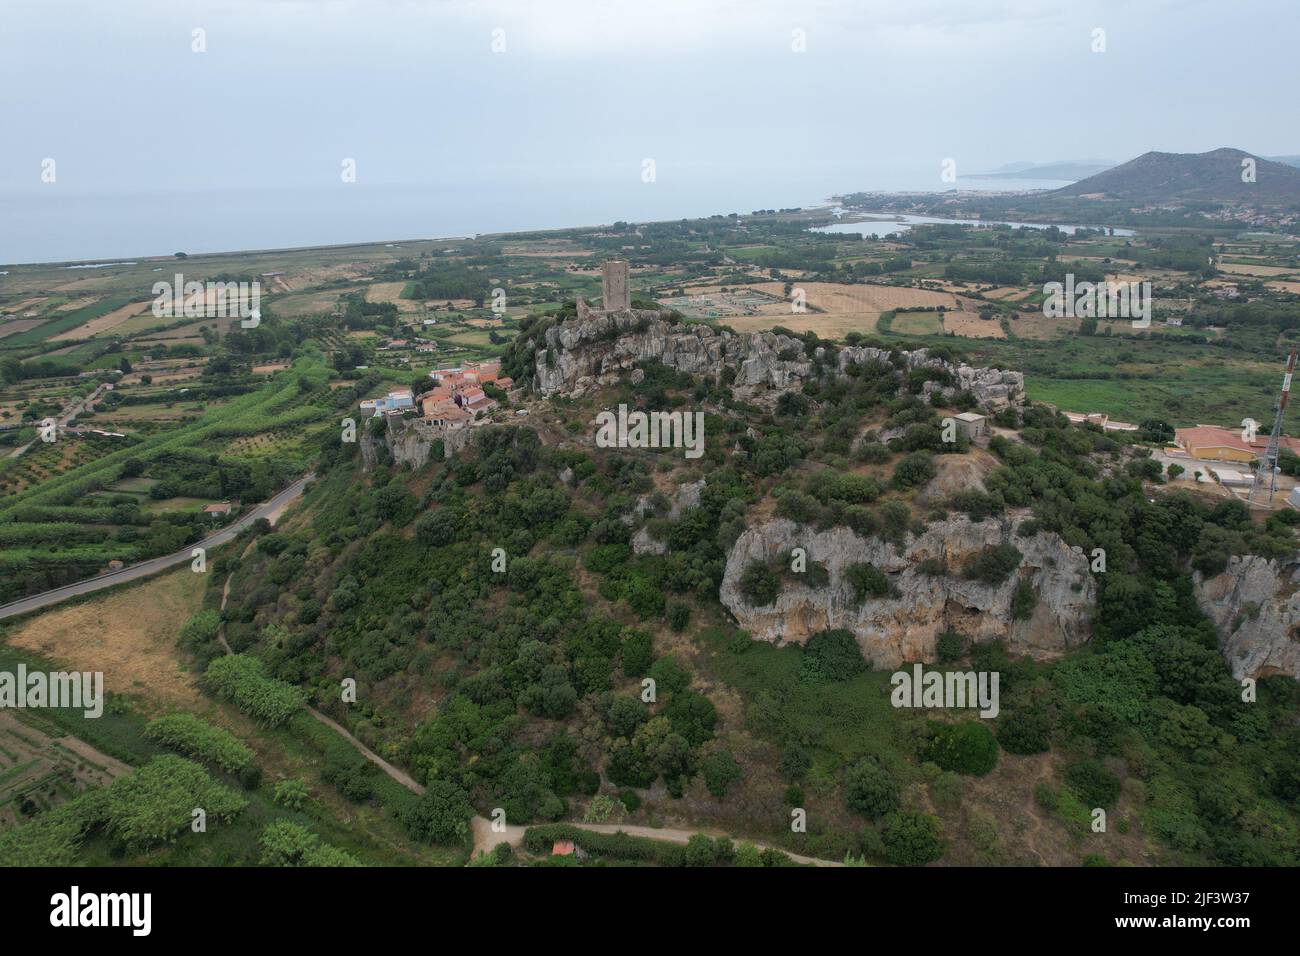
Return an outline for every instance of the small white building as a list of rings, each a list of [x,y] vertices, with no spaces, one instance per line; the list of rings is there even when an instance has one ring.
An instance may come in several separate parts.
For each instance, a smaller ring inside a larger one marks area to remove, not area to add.
[[[958,429],[968,440],[972,441],[987,437],[989,430],[986,416],[972,412],[962,412],[954,417]]]
[[[1250,487],[1254,482],[1254,476],[1248,473],[1243,473],[1235,469],[1224,467],[1208,466],[1207,470],[1218,482],[1226,487]]]

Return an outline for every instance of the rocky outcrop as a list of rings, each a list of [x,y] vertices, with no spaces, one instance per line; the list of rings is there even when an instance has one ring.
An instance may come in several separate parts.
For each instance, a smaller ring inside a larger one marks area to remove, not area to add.
[[[679,484],[671,494],[662,495],[668,504],[660,516],[670,521],[678,521],[685,511],[700,506],[705,479]],[[631,546],[634,553],[663,555],[669,552],[668,545],[652,536],[645,526],[636,531],[631,540]],[[643,494],[638,499],[632,510],[620,518],[625,524],[633,524],[638,520],[656,513],[655,494]]]
[[[1194,593],[1201,609],[1215,624],[1221,650],[1236,678],[1257,678],[1281,673],[1300,679],[1300,560],[1280,562],[1253,555],[1231,557],[1223,573],[1208,578],[1198,572],[1194,576]]]
[[[1083,549],[1068,546],[1057,534],[1040,532],[1028,538],[1012,538],[1013,529],[1028,512],[976,523],[961,515],[931,524],[921,536],[910,536],[902,550],[880,539],[862,537],[841,526],[818,532],[786,519],[771,519],[743,532],[729,555],[719,596],[751,638],[780,644],[802,643],[821,630],[843,628],[852,631],[873,667],[893,668],[906,661],[933,661],[938,635],[952,629],[977,642],[1005,639],[1013,651],[1047,659],[1089,640],[1096,590]],[[751,606],[739,589],[740,578],[751,561],[773,564],[794,547],[805,548],[808,561],[825,565],[829,579],[822,588],[800,583],[796,574],[782,575],[782,588],[771,606]],[[964,578],[960,573],[968,560],[985,549],[1010,541],[1023,553],[1021,564],[1007,580],[995,586]],[[844,574],[848,566],[868,561],[886,574],[894,590],[893,596],[858,602]],[[1039,600],[1029,620],[1012,621],[1011,599],[1019,581],[1029,581]],[[940,559],[948,571],[930,576],[920,569],[926,559]]]
[[[996,408],[1004,406],[1022,394],[1024,389],[1023,373],[992,368],[974,367],[965,364],[955,365],[930,354],[926,349],[901,352],[907,370],[930,368],[947,372],[953,377],[954,385],[946,386],[936,380],[923,383],[922,394],[927,400],[933,392],[970,391],[981,404]],[[840,349],[836,359],[839,370],[843,373],[851,364],[864,365],[890,362],[892,355],[889,351],[871,347],[846,346]]]
[[[442,441],[443,458],[449,458],[469,443],[473,430],[467,427],[453,428],[433,424],[420,419],[390,416],[386,418],[384,429],[377,435],[368,427],[362,429],[360,441],[364,467],[368,470],[390,460],[396,464],[408,464],[413,468],[420,468],[429,461],[437,442]]]
[[[533,386],[542,395],[566,394],[579,397],[595,386],[612,383],[638,363],[653,360],[685,373],[713,377],[728,367],[736,372],[732,390],[742,399],[771,405],[782,392],[797,390],[813,368],[812,358],[827,360],[826,350],[819,348],[810,359],[801,340],[772,332],[734,333],[700,324],[671,323],[665,313],[649,310],[624,310],[617,312],[589,312],[549,328],[545,334],[545,347],[537,350]],[[950,364],[923,349],[901,353],[908,368],[930,367],[950,373],[954,385],[925,382],[925,396],[937,390],[969,389],[980,403],[994,407],[1005,404],[1024,390],[1022,373]],[[889,352],[875,348],[844,347],[835,356],[836,367],[842,374],[849,365],[891,360]]]

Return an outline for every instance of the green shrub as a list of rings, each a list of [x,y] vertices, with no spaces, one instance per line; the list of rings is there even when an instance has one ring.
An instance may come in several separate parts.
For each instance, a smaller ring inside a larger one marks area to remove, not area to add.
[[[965,576],[969,579],[995,586],[1004,582],[1019,565],[1024,555],[1009,542],[984,550],[970,559],[965,570]]]
[[[325,842],[305,827],[287,820],[278,820],[266,826],[257,840],[262,851],[260,865],[274,867],[357,867],[362,865],[358,860],[346,852]]]
[[[719,798],[724,798],[732,786],[742,778],[742,769],[729,751],[721,750],[704,759],[701,764],[701,769],[706,786],[710,793]]]
[[[895,467],[890,483],[897,489],[905,489],[920,486],[935,477],[936,471],[933,455],[925,451],[917,451],[903,457]]]
[[[943,839],[937,819],[927,814],[908,811],[897,811],[885,818],[881,833],[885,856],[888,861],[897,865],[910,866],[923,865],[938,859],[946,852],[946,843]]]
[[[845,578],[852,588],[855,600],[860,604],[870,598],[883,598],[891,595],[892,587],[887,576],[874,565],[868,562],[860,562],[848,566],[845,571]]]
[[[230,820],[247,806],[247,801],[235,791],[213,781],[200,765],[180,757],[166,755],[155,758],[129,775],[118,779],[106,789],[104,814],[108,832],[131,848],[152,846],[170,840],[191,826],[194,808],[203,808],[209,823]]]
[[[866,671],[868,666],[860,647],[850,631],[842,629],[817,632],[806,643],[800,663],[800,679],[810,683],[848,680]]]
[[[780,578],[765,564],[758,561],[752,561],[747,566],[741,576],[739,583],[739,589],[751,605],[758,607],[770,605],[775,602],[780,590]]]
[[[469,822],[474,813],[468,794],[456,784],[446,780],[431,780],[424,794],[406,808],[402,821],[409,835],[417,840],[442,844],[456,844],[468,841],[470,833]]]
[[[1050,718],[1045,710],[1039,707],[1032,706],[1014,709],[1002,715],[998,722],[997,733],[998,743],[1008,752],[1020,755],[1026,755],[1045,752],[1049,749],[1051,726]]]
[[[936,649],[938,660],[943,663],[951,663],[961,658],[964,650],[965,638],[960,633],[953,631],[945,631],[938,636]]]
[[[205,686],[219,698],[230,700],[241,710],[263,726],[272,727],[280,725],[301,710],[305,703],[305,694],[301,689],[268,676],[259,660],[241,653],[215,659],[209,665],[203,679]]]
[[[996,766],[998,746],[993,734],[983,722],[967,720],[952,724],[932,725],[933,733],[926,757],[946,770],[973,775],[985,775]]]
[[[273,799],[277,803],[294,810],[300,810],[309,797],[308,788],[302,780],[294,779],[288,779],[281,782],[275,787]]]
[[[225,730],[211,725],[194,715],[186,712],[178,712],[159,717],[148,724],[144,732],[145,737],[171,749],[213,765],[226,772],[238,774],[254,763],[254,752]]]
[[[1120,794],[1121,783],[1118,777],[1095,759],[1086,759],[1068,763],[1064,773],[1065,781],[1072,791],[1090,808],[1102,807],[1107,808],[1113,807]]]
[[[891,773],[872,758],[865,758],[849,768],[845,776],[844,788],[846,805],[854,811],[874,819],[887,815],[899,807],[898,787]]]
[[[1018,621],[1027,620],[1032,616],[1039,600],[1037,592],[1028,580],[1021,580],[1017,585],[1013,594],[1010,609],[1011,618]]]

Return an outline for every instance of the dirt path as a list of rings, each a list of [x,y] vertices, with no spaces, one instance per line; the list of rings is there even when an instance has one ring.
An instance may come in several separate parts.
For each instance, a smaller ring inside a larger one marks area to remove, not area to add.
[[[731,838],[729,834],[701,829],[659,828],[638,825],[618,824],[600,824],[565,821],[566,825],[597,833],[611,834],[622,832],[632,836],[659,840],[676,844],[686,844],[693,835],[702,834],[712,838],[725,837]],[[507,825],[500,831],[493,831],[491,821],[476,815],[470,822],[474,840],[474,854],[489,851],[498,844],[504,842],[513,847],[520,846],[528,827]],[[822,867],[842,867],[843,863],[803,856],[761,843],[754,843],[759,850],[772,849],[784,853],[797,863],[806,864]]]
[[[339,723],[313,707],[306,706],[311,716],[341,736],[363,756],[377,766],[392,779],[414,793],[423,794],[426,789],[408,774],[385,760],[371,750]],[[692,835],[701,833],[716,838],[727,834],[711,831],[670,828],[655,828],[645,826],[573,822],[569,825],[594,832],[611,834],[621,831],[633,836],[644,837],[680,844],[686,844]],[[470,822],[473,839],[473,855],[490,850],[503,841],[516,848],[521,844],[528,826],[506,826],[502,832],[493,832],[491,821],[476,814]],[[830,867],[843,866],[839,862],[816,859],[782,851],[799,863]],[[224,583],[221,605],[221,611],[226,608],[233,571]],[[218,639],[227,654],[234,653],[224,638],[224,623],[218,633]],[[761,850],[770,848],[764,844],[754,844]],[[251,541],[244,554],[254,546]],[[275,521],[279,517],[278,513],[270,520]]]
[[[389,763],[369,749],[342,726],[318,710],[309,706],[307,710],[313,717],[333,730],[346,740],[367,759],[374,763],[391,778],[414,793],[421,794],[425,793],[425,788],[404,772]]]

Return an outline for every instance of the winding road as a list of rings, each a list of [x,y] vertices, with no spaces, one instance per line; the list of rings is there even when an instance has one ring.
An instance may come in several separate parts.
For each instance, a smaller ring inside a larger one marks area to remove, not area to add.
[[[308,474],[223,529],[180,551],[25,598],[0,607],[0,619],[21,615],[78,596],[148,576],[191,561],[193,547],[214,548],[233,540],[242,529],[263,517],[274,524],[286,507],[299,497],[314,474]],[[367,747],[344,727],[314,708],[307,707],[309,714],[341,736],[363,756],[376,765],[391,778],[414,793],[423,794],[424,788],[408,774],[386,761]],[[625,832],[629,835],[685,844],[693,834],[702,833],[714,837],[726,834],[701,830],[616,824],[599,824],[571,821],[568,825],[599,833]],[[502,841],[516,848],[522,843],[527,826],[506,826],[503,831],[494,831],[492,821],[477,815],[471,819],[474,853],[486,852]],[[840,862],[811,858],[783,851],[798,863],[827,867],[843,866]],[[229,586],[228,578],[222,603],[223,609]],[[222,638],[226,653],[232,653]],[[760,850],[768,847],[764,844],[756,844]]]
[[[267,501],[256,507],[231,524],[175,553],[150,559],[119,569],[23,598],[0,607],[0,619],[21,615],[53,605],[73,597],[90,593],[151,575],[193,561],[192,549],[199,547],[210,550],[233,540],[239,532],[260,518],[265,518],[273,524],[288,505],[301,496],[306,483],[315,477],[313,473],[302,477]]]

